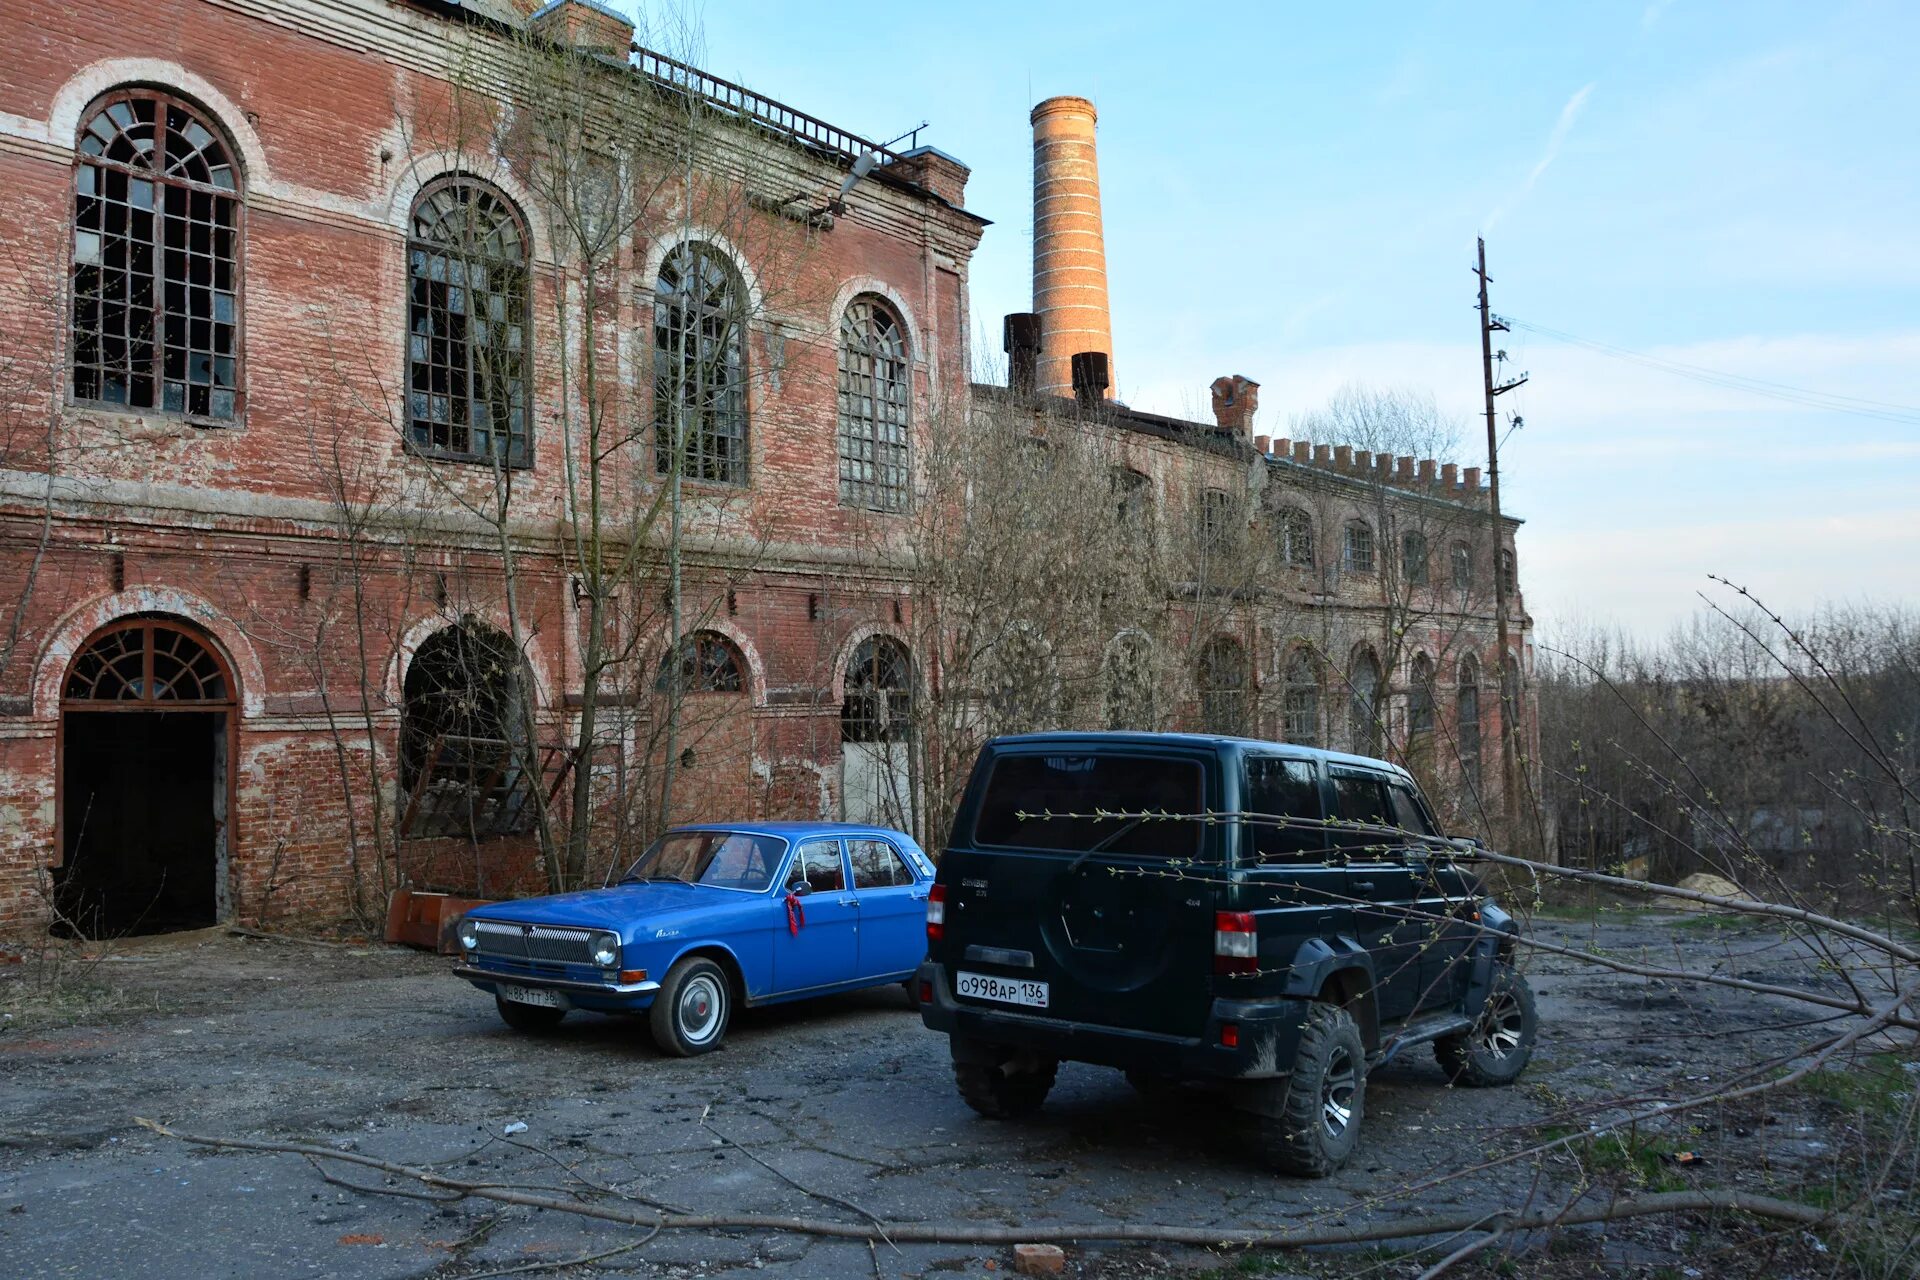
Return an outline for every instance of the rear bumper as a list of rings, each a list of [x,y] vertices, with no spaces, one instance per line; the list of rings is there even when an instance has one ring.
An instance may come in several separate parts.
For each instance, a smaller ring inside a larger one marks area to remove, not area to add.
[[[915,981],[930,984],[932,998],[921,1001],[923,1024],[953,1038],[956,1058],[1001,1046],[1029,1051],[1037,1056],[1189,1078],[1256,1080],[1285,1076],[1290,1072],[1310,1000],[1281,998],[1248,1001],[1217,998],[1212,1001],[1201,1035],[1193,1038],[1048,1017],[1043,1013],[956,999],[945,967],[929,960],[919,970]],[[1222,1044],[1224,1031],[1235,1027],[1237,1045]]]
[[[468,965],[459,965],[452,970],[455,975],[490,993],[498,995],[501,985],[543,989],[558,994],[569,1008],[605,1012],[637,1012],[649,1009],[660,984],[652,980],[618,985],[498,972]]]

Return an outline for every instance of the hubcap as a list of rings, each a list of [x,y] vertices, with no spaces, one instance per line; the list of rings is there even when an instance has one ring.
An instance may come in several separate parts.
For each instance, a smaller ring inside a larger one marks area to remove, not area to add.
[[[1329,1137],[1338,1138],[1344,1134],[1352,1121],[1354,1097],[1358,1086],[1358,1072],[1353,1058],[1345,1048],[1337,1046],[1333,1049],[1322,1077],[1321,1094],[1323,1121]]]
[[[694,978],[685,985],[678,1000],[678,1019],[683,1037],[690,1043],[699,1044],[712,1039],[718,1032],[724,1007],[725,995],[709,975],[703,974]]]
[[[1505,1059],[1520,1048],[1524,1026],[1524,1015],[1517,999],[1510,992],[1500,991],[1491,998],[1476,1029],[1478,1046],[1496,1059]]]

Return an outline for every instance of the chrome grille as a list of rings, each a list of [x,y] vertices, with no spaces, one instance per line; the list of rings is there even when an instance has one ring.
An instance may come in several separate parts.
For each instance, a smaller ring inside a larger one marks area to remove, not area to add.
[[[591,939],[595,931],[586,929],[489,921],[476,921],[479,954],[511,959],[587,965],[592,965]]]

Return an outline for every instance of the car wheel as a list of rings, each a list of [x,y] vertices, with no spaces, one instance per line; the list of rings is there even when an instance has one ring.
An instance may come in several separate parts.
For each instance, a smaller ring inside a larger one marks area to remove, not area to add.
[[[1006,1061],[996,1064],[953,1062],[956,1083],[963,1100],[978,1113],[994,1119],[1012,1119],[1031,1114],[1040,1108],[1057,1078],[1057,1061],[1050,1059],[1023,1062],[1010,1056]]]
[[[731,1004],[731,985],[725,972],[714,962],[701,956],[688,956],[672,965],[648,1013],[652,1037],[663,1053],[687,1058],[712,1051],[720,1045],[729,1024]]]
[[[922,1008],[918,982],[916,978],[909,978],[901,984],[907,998],[910,1009],[917,1011]]]
[[[1506,962],[1496,963],[1490,992],[1474,1027],[1462,1034],[1435,1040],[1435,1058],[1454,1083],[1471,1087],[1488,1087],[1508,1084],[1518,1078],[1530,1060],[1537,1033],[1537,1016],[1533,994],[1524,976]]]
[[[1291,1074],[1273,1086],[1281,1093],[1272,1114],[1251,1114],[1251,1131],[1259,1156],[1272,1169],[1295,1176],[1323,1178],[1339,1169],[1356,1149],[1364,1114],[1366,1058],[1358,1027],[1346,1008],[1317,1002],[1309,1007]]]
[[[520,1003],[506,1000],[496,994],[496,1006],[500,1017],[505,1024],[515,1031],[525,1033],[538,1033],[552,1030],[562,1021],[567,1011],[557,1008]]]

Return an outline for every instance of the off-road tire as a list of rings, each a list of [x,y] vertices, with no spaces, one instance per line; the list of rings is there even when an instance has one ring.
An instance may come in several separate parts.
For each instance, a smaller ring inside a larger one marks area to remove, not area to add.
[[[1292,1070],[1285,1080],[1273,1082],[1281,1096],[1274,1114],[1252,1113],[1247,1116],[1256,1154],[1270,1169],[1297,1177],[1325,1178],[1343,1165],[1356,1149],[1364,1115],[1366,1054],[1357,1024],[1347,1009],[1324,1002],[1309,1006]]]
[[[1530,1060],[1537,1033],[1537,1016],[1533,994],[1524,976],[1506,962],[1498,962],[1495,967],[1488,999],[1474,1028],[1460,1035],[1443,1037],[1434,1042],[1435,1058],[1454,1084],[1471,1087],[1489,1087],[1509,1084],[1518,1078]]]
[[[496,1005],[500,1018],[510,1028],[519,1033],[537,1034],[551,1031],[559,1025],[567,1011],[563,1009],[513,1002],[496,995]]]
[[[995,1065],[955,1062],[953,1068],[957,1087],[964,1101],[981,1115],[996,1119],[1014,1119],[1034,1113],[1041,1107],[1057,1077],[1057,1062],[1049,1059],[1027,1068],[1014,1070],[1011,1062]]]
[[[728,975],[714,961],[698,956],[687,956],[675,963],[669,970],[649,1011],[649,1029],[658,1048],[669,1056],[690,1057],[710,1052],[720,1046],[729,1025],[734,993]]]

